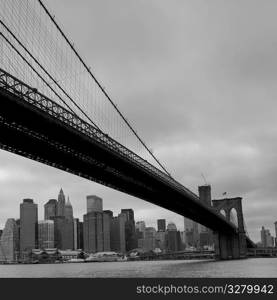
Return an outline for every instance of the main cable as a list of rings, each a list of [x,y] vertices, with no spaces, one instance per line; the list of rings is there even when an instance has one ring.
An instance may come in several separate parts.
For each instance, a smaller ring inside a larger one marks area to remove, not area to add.
[[[49,17],[52,21],[62,36],[80,61],[83,66],[87,71],[93,79],[97,85],[117,112],[131,131],[137,138],[147,151],[158,164],[165,172],[167,175],[171,177],[171,175],[166,169],[154,155],[152,152],[143,141],[132,127],[131,125],[114,103],[105,90],[93,74],[90,69],[86,64],[77,51],[74,47],[74,46],[69,40],[63,31],[57,23],[54,18],[41,0],[38,0],[39,3]]]

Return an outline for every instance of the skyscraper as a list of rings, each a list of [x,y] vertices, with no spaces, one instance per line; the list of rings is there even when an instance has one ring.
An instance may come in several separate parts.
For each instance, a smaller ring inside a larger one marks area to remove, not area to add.
[[[186,242],[187,246],[189,246],[198,247],[199,243],[199,224],[187,218],[184,218],[184,229],[186,236]]]
[[[178,251],[182,249],[182,245],[180,232],[178,231],[176,225],[172,222],[170,222],[167,227],[167,249],[170,251]]]
[[[122,253],[125,253],[126,251],[125,229],[126,216],[122,214],[120,214],[116,217],[113,217],[111,221],[111,231],[110,236],[111,250],[114,251]]]
[[[109,211],[103,212],[103,208],[102,199],[98,197],[93,195],[94,196],[87,196],[87,214],[84,215],[83,233],[84,241],[84,250],[91,253],[96,252],[106,251],[110,251],[110,226],[111,226],[110,222],[111,216]]]
[[[50,220],[51,218],[56,216],[57,214],[57,200],[55,199],[51,199],[45,204],[44,205],[44,219],[46,220]]]
[[[4,229],[1,236],[0,243],[0,261],[5,261],[3,262],[12,261],[16,261],[18,257],[19,245],[19,229],[15,219],[9,218],[6,222]]]
[[[157,225],[158,231],[166,231],[166,220],[164,219],[158,219],[157,221]]]
[[[265,229],[263,225],[261,231],[261,239],[262,247],[273,247],[274,245],[274,239],[271,235],[269,229]]]
[[[111,211],[104,211],[103,214],[103,250],[105,251],[109,251],[111,248],[110,240],[111,230],[111,224],[112,216]]]
[[[87,198],[87,213],[92,212],[102,212],[103,210],[103,202],[102,198],[99,197],[95,195],[88,195]]]
[[[103,250],[103,213],[99,212],[90,212],[84,215],[84,228],[83,232],[84,238],[84,251],[91,253],[104,251]]]
[[[277,247],[277,220],[274,224],[275,228],[275,247]]]
[[[57,209],[57,216],[65,216],[65,196],[63,191],[62,188],[61,189],[58,196]]]
[[[136,231],[136,235],[137,243],[139,248],[143,248],[143,240],[145,236],[145,230],[146,226],[144,221],[138,221],[138,223],[137,221],[135,225]]]
[[[20,204],[20,250],[21,254],[29,252],[37,246],[37,231],[38,217],[37,204],[34,203],[32,199],[23,199],[23,203]]]
[[[137,248],[136,230],[135,227],[134,213],[133,209],[121,209],[121,214],[125,215],[126,220],[125,223],[125,231],[126,247],[126,251],[129,251],[133,249]]]
[[[73,218],[73,209],[69,199],[69,196],[66,203],[65,202],[64,215],[67,220],[71,220],[72,222]]]
[[[149,251],[154,250],[156,247],[156,229],[153,227],[146,227],[145,230],[145,236],[143,240],[143,250],[148,252]]]
[[[83,222],[80,222],[78,218],[74,218],[73,224],[74,238],[74,250],[81,249],[83,249]]]
[[[54,248],[54,221],[52,220],[41,220],[43,221],[38,221],[38,248],[42,249],[49,248]]]
[[[73,209],[68,197],[67,201],[64,207],[64,218],[65,216],[64,225],[64,237],[63,242],[62,249],[73,249],[74,247],[74,233],[73,214]]]

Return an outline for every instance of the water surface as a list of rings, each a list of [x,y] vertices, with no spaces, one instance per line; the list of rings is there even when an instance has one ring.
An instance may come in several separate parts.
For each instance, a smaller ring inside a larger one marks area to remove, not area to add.
[[[249,258],[251,259],[225,261],[203,260],[180,260],[146,261],[113,262],[91,263],[75,263],[53,264],[14,265],[0,265],[0,278],[10,277],[25,278],[39,278],[80,277],[94,278],[99,277],[122,277],[126,278],[135,277],[167,277],[171,278],[176,277],[249,277],[277,277],[277,258]]]

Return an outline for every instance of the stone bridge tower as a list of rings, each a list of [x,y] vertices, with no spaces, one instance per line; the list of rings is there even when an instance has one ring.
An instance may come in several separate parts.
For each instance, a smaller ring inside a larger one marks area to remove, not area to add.
[[[247,254],[246,239],[244,224],[243,214],[242,207],[242,197],[237,197],[235,198],[228,198],[216,200],[212,200],[213,208],[219,213],[225,216],[228,221],[232,223],[231,216],[231,212],[235,212],[235,224],[237,227],[237,233],[232,235],[224,234],[219,232],[215,233],[215,248],[216,254],[218,258],[225,259],[234,258],[232,259],[241,258],[245,258]]]

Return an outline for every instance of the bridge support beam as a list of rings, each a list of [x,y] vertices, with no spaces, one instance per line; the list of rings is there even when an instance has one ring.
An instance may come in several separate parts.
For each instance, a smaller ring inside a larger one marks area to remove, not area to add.
[[[246,240],[245,235],[239,233],[235,234],[226,234],[218,232],[214,232],[214,237],[215,251],[216,259],[223,259],[221,260],[230,259],[238,259],[245,258],[247,257],[247,253]]]

